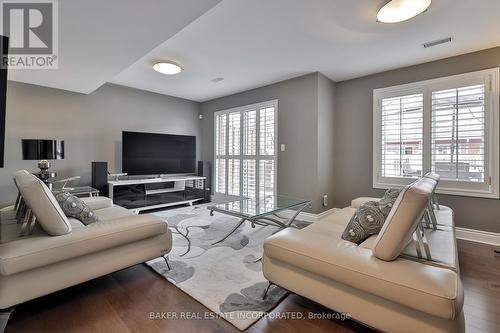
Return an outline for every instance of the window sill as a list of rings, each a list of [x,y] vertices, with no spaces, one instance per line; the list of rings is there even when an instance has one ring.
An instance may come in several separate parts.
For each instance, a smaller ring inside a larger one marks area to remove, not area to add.
[[[485,190],[458,189],[454,188],[449,188],[441,186],[438,186],[435,193],[440,194],[467,197],[485,198],[494,199],[499,199],[500,196],[497,190],[493,189],[491,191]],[[407,185],[416,180],[417,179],[408,179],[407,184],[397,183],[377,183],[373,184],[373,188],[378,189],[389,189],[400,188]]]

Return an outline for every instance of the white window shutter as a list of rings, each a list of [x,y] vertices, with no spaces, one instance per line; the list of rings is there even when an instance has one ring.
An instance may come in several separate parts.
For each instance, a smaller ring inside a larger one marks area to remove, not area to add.
[[[257,135],[257,118],[256,120],[257,114],[256,110],[244,111],[243,132],[243,147],[244,145],[243,154],[246,155],[256,155]]]
[[[216,168],[215,185],[216,191],[217,193],[226,194],[226,160],[224,159],[216,159]]]
[[[423,94],[415,94],[381,99],[381,148],[382,152],[381,161],[381,173],[382,177],[420,177],[423,173]]]
[[[216,134],[215,139],[215,147],[216,155],[222,155],[220,156],[226,155],[226,136],[227,120],[227,116],[226,114],[216,115],[216,126],[215,124],[216,129],[215,134]]]
[[[441,175],[442,179],[463,181],[484,182],[485,178],[485,88],[483,84],[458,88],[436,91],[432,92],[432,170]]]
[[[228,155],[239,155],[241,147],[240,140],[241,115],[239,112],[234,112],[229,114],[229,132],[228,134],[229,138],[229,142],[228,147],[229,150]]]
[[[259,197],[263,197],[267,196],[274,195],[275,189],[275,160],[259,160]]]
[[[277,158],[276,154],[277,106],[277,101],[271,101],[223,111],[215,112],[214,134],[215,154],[215,193],[253,198],[276,195],[276,164]]]
[[[257,177],[256,162],[258,162],[254,159],[243,159],[243,188],[242,194],[244,197],[255,198],[257,193],[256,192]]]
[[[260,110],[260,125],[259,129],[260,135],[260,140],[259,144],[260,148],[260,155],[275,155],[275,107],[268,107]]]
[[[228,194],[231,195],[239,196],[240,194],[240,159],[229,159],[228,162]]]

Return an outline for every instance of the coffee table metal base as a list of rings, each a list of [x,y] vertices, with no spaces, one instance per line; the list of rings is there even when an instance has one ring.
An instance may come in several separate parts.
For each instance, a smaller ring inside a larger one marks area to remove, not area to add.
[[[293,208],[297,208],[292,216],[288,218],[280,216],[276,213],[252,218],[248,217],[243,217],[238,214],[209,208],[210,210],[210,215],[213,216],[215,211],[225,214],[241,218],[239,222],[221,239],[211,244],[215,245],[224,241],[236,231],[245,221],[250,221],[252,228],[255,228],[255,225],[268,226],[274,226],[279,228],[278,232],[279,231],[290,227],[294,227],[293,224],[299,214],[307,207],[311,207],[311,203],[307,202],[293,207]]]

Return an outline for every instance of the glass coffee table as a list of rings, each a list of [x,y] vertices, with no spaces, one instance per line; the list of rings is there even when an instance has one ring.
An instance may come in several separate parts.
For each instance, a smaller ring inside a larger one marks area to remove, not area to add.
[[[310,200],[301,199],[279,195],[275,196],[268,196],[257,199],[244,199],[212,205],[206,208],[210,211],[210,215],[213,216],[215,212],[240,218],[240,220],[230,231],[227,235],[213,244],[217,244],[225,240],[230,236],[246,221],[251,223],[253,229],[255,225],[268,226],[274,226],[283,229],[293,227],[293,223],[301,211],[308,207],[313,207]],[[278,214],[291,209],[292,213],[289,218]]]

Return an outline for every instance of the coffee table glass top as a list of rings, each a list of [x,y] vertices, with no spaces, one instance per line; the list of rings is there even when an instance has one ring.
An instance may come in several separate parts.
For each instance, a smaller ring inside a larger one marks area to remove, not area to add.
[[[67,192],[71,194],[76,196],[81,195],[88,195],[90,196],[99,194],[99,190],[89,186],[72,186],[74,187],[69,187],[61,189],[56,189],[56,191],[60,191]]]
[[[240,217],[254,218],[272,214],[285,210],[303,206],[310,203],[310,200],[302,199],[279,195],[274,196],[268,196],[257,199],[249,198],[227,202],[228,203],[220,203],[206,207],[211,211],[215,211]]]

